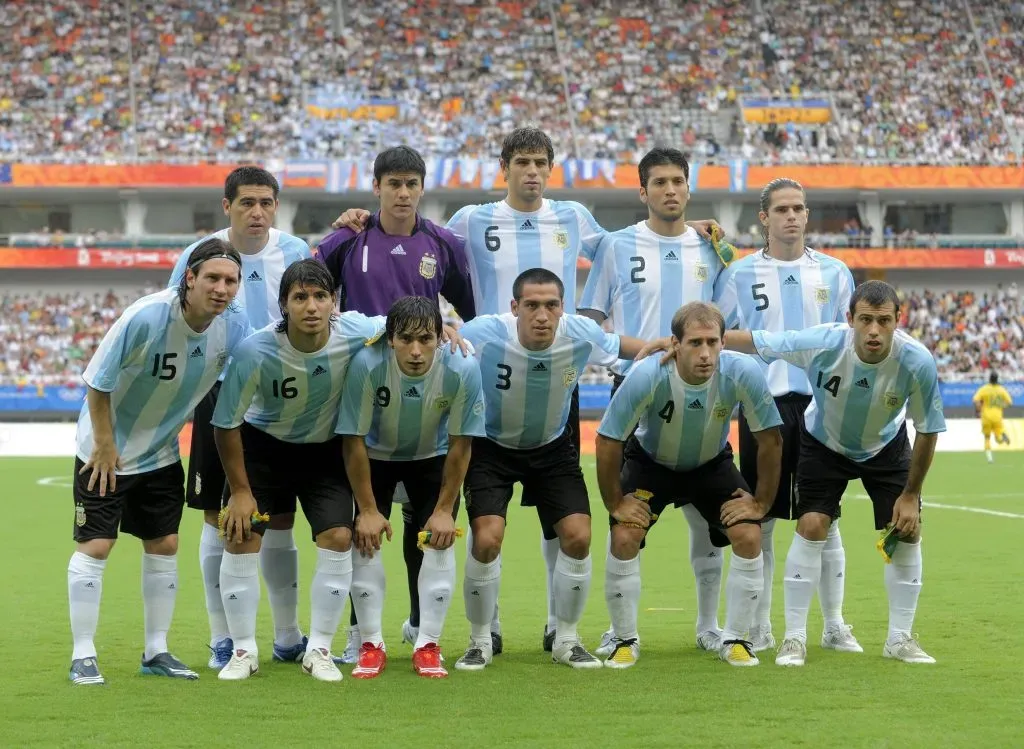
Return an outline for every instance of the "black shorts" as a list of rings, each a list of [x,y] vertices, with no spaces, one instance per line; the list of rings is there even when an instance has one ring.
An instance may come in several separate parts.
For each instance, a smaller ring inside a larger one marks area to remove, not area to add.
[[[220,511],[225,497],[226,481],[225,475],[215,442],[214,428],[211,424],[221,386],[219,380],[196,406],[193,417],[186,489],[186,503],[192,509]]]
[[[690,471],[678,472],[659,464],[645,451],[633,436],[626,441],[624,452],[624,462],[620,476],[621,487],[624,495],[640,489],[652,494],[648,501],[652,514],[659,515],[670,505],[678,507],[691,503],[708,523],[710,539],[715,547],[724,547],[730,545],[721,517],[721,506],[731,498],[737,488],[750,491],[734,462],[732,448],[727,444],[719,454],[706,463]],[[617,525],[617,520],[609,516],[610,526]],[[655,523],[655,519],[648,528],[648,533]]]
[[[840,502],[850,480],[860,479],[873,505],[876,530],[883,530],[891,521],[895,502],[904,489],[909,473],[912,451],[905,424],[896,435],[877,455],[863,462],[854,461],[831,450],[808,433],[803,431],[796,483],[796,517],[811,512],[826,514],[835,519],[839,516]]]
[[[244,422],[241,428],[246,470],[251,488],[261,513],[273,515],[294,510],[296,497],[311,528],[313,540],[321,532],[338,527],[353,528],[354,508],[353,496],[345,470],[342,451],[342,437],[337,436],[324,443],[288,443],[272,436]],[[266,528],[266,524],[259,524],[252,527],[261,534]]]
[[[799,394],[787,394],[774,399],[783,422],[780,428],[783,449],[778,490],[773,504],[766,516],[770,518],[789,519],[796,517],[793,491],[795,484],[796,471],[800,453],[799,449],[803,427],[804,412],[811,401],[811,397]],[[749,487],[757,487],[757,441],[750,429],[741,408],[739,422],[740,470]]]
[[[470,463],[464,483],[466,507],[470,520],[487,515],[497,515],[505,519],[515,482],[521,482],[524,494],[529,492],[535,503],[542,527],[553,528],[558,521],[572,514],[590,514],[589,498],[578,455],[567,431],[554,441],[538,448],[522,450],[507,448],[485,438],[474,438]]]
[[[184,505],[184,470],[180,461],[150,472],[116,476],[116,491],[101,498],[98,493],[98,481],[92,492],[88,490],[89,473],[79,475],[85,463],[76,457],[74,466],[73,491],[75,510],[73,537],[77,543],[97,539],[117,539],[119,530],[145,541],[161,538],[178,533]]]
[[[403,520],[414,524],[418,531],[422,529],[435,510],[442,484],[443,470],[447,456],[442,455],[436,457],[412,461],[402,461],[370,460],[371,484],[378,511],[389,519],[395,491],[398,483],[404,483],[409,500],[403,507]],[[453,518],[457,517],[460,502],[457,497],[452,513]]]
[[[576,460],[578,465],[581,448],[579,397],[578,383],[572,393],[570,403],[566,432],[576,452]],[[536,496],[524,486],[521,498],[521,506],[528,507],[537,507]],[[554,530],[543,525],[542,521],[545,538],[555,538]]]

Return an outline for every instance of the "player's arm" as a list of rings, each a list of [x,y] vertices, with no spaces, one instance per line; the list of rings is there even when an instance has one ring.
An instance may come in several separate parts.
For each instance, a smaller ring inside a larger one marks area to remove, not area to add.
[[[933,459],[939,433],[946,429],[936,366],[933,358],[928,354],[924,354],[924,363],[913,372],[912,387],[906,409],[913,419],[916,432],[907,482],[895,503],[892,520],[901,538],[908,541],[914,541],[920,532],[920,505],[922,488]]]
[[[780,332],[756,331],[726,331],[723,341],[725,349],[758,356],[764,361],[770,363],[780,359],[800,368],[806,368],[820,351],[826,349],[835,349],[845,344],[848,326],[831,323],[827,323],[800,330],[795,330]]]
[[[712,301],[722,313],[727,330],[743,327],[741,319],[736,288],[736,276],[737,268],[735,264],[719,272],[715,282],[712,295]]]
[[[90,386],[87,389],[87,402],[93,433],[93,448],[88,460],[80,471],[80,475],[89,472],[88,490],[92,492],[98,483],[98,495],[104,497],[108,488],[113,493],[116,489],[116,469],[121,465],[115,441],[112,416],[111,397],[109,392],[100,391]]]
[[[450,435],[448,450],[442,470],[442,480],[438,498],[433,512],[422,529],[430,533],[429,547],[441,551],[454,545],[456,528],[453,511],[470,462],[473,437]]]
[[[753,340],[753,332],[749,330],[727,330],[724,335],[723,340],[723,348],[729,350],[752,355],[757,355],[758,353]]]
[[[615,235],[607,234],[600,242],[595,253],[578,306],[579,313],[601,324],[607,319],[612,307],[613,294],[615,290]]]
[[[983,403],[983,392],[984,386],[977,390],[972,399],[973,404],[976,415],[980,417]]]
[[[374,552],[380,550],[383,534],[390,541],[392,537],[392,529],[389,522],[378,510],[372,488],[370,462],[363,435],[346,435],[343,439],[343,460],[358,510],[355,526],[356,545],[361,554],[367,557],[372,557]]]
[[[628,336],[619,335],[619,358],[629,360],[640,360],[653,353],[660,351],[671,352],[673,346],[671,336],[660,337],[649,341]]]
[[[465,240],[456,236],[454,245],[448,244],[448,251],[449,257],[444,280],[440,292],[454,307],[460,318],[464,321],[470,321],[476,314],[469,265],[465,245]]]
[[[362,232],[372,214],[367,210],[360,208],[351,208],[343,212],[332,224],[333,229],[340,229],[345,228],[357,233]]]

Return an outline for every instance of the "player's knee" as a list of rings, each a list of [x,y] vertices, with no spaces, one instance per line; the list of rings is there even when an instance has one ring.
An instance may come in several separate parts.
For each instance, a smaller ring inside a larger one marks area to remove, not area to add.
[[[280,530],[290,530],[294,527],[295,517],[295,513],[281,513],[271,515],[268,527],[271,530],[279,531]]]
[[[496,559],[500,553],[503,541],[504,525],[503,519],[497,516],[485,516],[472,522],[473,544],[472,555],[478,562],[488,563]]]
[[[92,539],[87,541],[79,543],[76,548],[78,552],[97,560],[106,560],[109,556],[115,544],[115,539]]]
[[[589,515],[574,514],[562,519],[555,525],[559,535],[561,551],[568,556],[577,559],[585,559],[589,554],[591,539],[591,525]]]
[[[258,533],[252,532],[249,539],[237,540],[229,541],[225,539],[224,546],[226,553],[233,554],[244,554],[259,553],[262,543],[262,536]]]
[[[741,557],[752,559],[757,557],[761,552],[761,534],[759,525],[755,523],[740,522],[727,529],[727,534],[734,553]]]
[[[352,541],[352,533],[350,529],[342,526],[328,529],[320,533],[316,537],[316,545],[320,548],[338,552],[345,552],[350,550]]]
[[[634,558],[639,554],[640,546],[646,534],[645,530],[616,525],[611,528],[611,540],[610,553],[616,558],[622,560],[629,560]]]
[[[831,518],[824,513],[806,513],[799,518],[797,524],[797,533],[805,539],[811,541],[824,541],[827,537],[829,528],[831,524]]]
[[[143,541],[143,546],[145,553],[153,555],[168,556],[172,556],[176,554],[178,550],[178,534],[173,534],[159,538]]]

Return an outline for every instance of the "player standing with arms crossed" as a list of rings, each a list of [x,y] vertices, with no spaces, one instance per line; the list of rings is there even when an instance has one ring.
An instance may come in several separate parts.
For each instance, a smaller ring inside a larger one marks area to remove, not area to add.
[[[94,639],[97,628],[104,570],[120,530],[140,538],[143,545],[142,578],[145,636],[142,673],[195,680],[199,676],[168,652],[167,640],[176,601],[178,532],[184,504],[184,471],[179,457],[178,434],[201,398],[213,387],[228,358],[251,329],[243,316],[226,312],[239,289],[241,261],[238,253],[223,240],[209,239],[195,247],[178,287],[149,295],[130,305],[102,340],[82,377],[89,389],[78,421],[74,484],[76,550],[68,564],[68,589],[71,627],[74,643],[69,679],[76,685],[103,684]]]
[[[809,212],[803,187],[793,180],[782,178],[771,181],[761,191],[759,216],[766,242],[764,248],[735,262],[719,278],[715,286],[714,300],[724,315],[727,328],[776,332],[800,330],[824,323],[845,321],[855,281],[845,263],[805,246],[804,239]],[[811,384],[803,370],[780,359],[769,365],[759,359],[783,421],[782,469],[777,496],[761,526],[764,563],[764,590],[759,599],[754,631],[750,634],[754,652],[776,648],[770,619],[775,565],[773,535],[775,520],[795,518],[795,481],[804,413],[811,400]],[[822,554],[822,568],[818,591],[824,622],[821,647],[847,652],[864,652],[842,617],[845,582],[845,555],[837,518],[830,526]],[[749,486],[758,485],[758,444],[749,430],[744,411],[739,421],[740,469]]]

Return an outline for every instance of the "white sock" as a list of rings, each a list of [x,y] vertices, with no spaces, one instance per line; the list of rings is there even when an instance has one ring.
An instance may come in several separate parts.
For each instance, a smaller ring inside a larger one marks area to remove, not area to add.
[[[102,590],[102,578],[107,560],[96,559],[77,551],[70,558],[68,566],[68,590],[71,630],[73,638],[73,660],[90,657],[95,658],[97,654],[94,639],[97,628]]]
[[[419,575],[418,584],[420,607],[420,624],[414,650],[431,643],[438,644],[456,583],[455,555],[454,546],[444,550],[425,549],[423,561]]]
[[[464,579],[464,599],[467,617],[471,626],[471,642],[491,644],[490,631],[491,621],[497,600],[501,569],[501,556],[488,563],[478,562],[470,551],[467,557]]]
[[[308,649],[323,648],[330,652],[334,637],[340,625],[353,576],[352,550],[341,552],[317,547],[316,567],[310,589],[311,613]]]
[[[825,541],[810,541],[795,533],[785,562],[784,584],[786,629],[785,639],[796,638],[806,643],[806,630],[808,613],[814,593],[818,587],[821,570],[821,557]]]
[[[591,582],[592,570],[592,559],[590,555],[580,560],[570,557],[560,550],[556,561],[553,582],[555,597],[556,625],[556,639],[557,643],[577,642],[579,638],[577,629],[587,601]]]
[[[225,551],[221,562],[220,587],[226,619],[234,648],[252,653],[258,653],[255,636],[257,615],[260,597],[260,590],[258,572],[260,554],[255,553],[243,554],[235,554]]]
[[[142,593],[144,608],[145,652],[144,657],[148,660],[161,653],[168,652],[167,636],[173,617],[177,591],[177,561],[175,556],[144,554],[142,560]]]
[[[364,644],[368,642],[375,646],[383,645],[382,628],[382,616],[386,587],[386,577],[381,554],[379,550],[372,558],[368,558],[357,552],[352,557],[353,572],[351,586],[351,594],[359,626],[360,638]]]
[[[731,557],[730,568],[726,583],[726,622],[722,637],[723,642],[730,640],[749,640],[749,633],[764,583],[763,572],[763,556],[761,552],[753,559],[743,558],[734,553]]]
[[[716,547],[711,543],[708,523],[693,504],[686,504],[682,509],[688,523],[690,532],[690,560],[696,582],[697,600],[697,617],[696,630],[697,634],[710,630],[719,631],[718,609],[720,597],[724,555],[724,550]]]
[[[892,643],[898,635],[912,636],[913,623],[923,580],[923,565],[920,541],[916,543],[907,543],[899,541],[893,553],[891,564],[886,565],[884,573],[889,602],[889,619],[888,642]]]
[[[547,598],[547,630],[555,629],[556,625],[555,606],[555,594],[553,580],[556,564],[560,550],[560,542],[558,538],[550,539],[544,539],[542,534],[541,541],[541,547],[546,566]]]
[[[773,536],[776,518],[766,518],[761,524],[763,571],[763,588],[759,598],[755,614],[754,627],[764,632],[771,632],[772,627],[770,618],[773,594],[773,584],[775,565],[774,542]]]
[[[605,597],[612,624],[612,628],[616,637],[623,640],[638,638],[638,610],[641,588],[639,555],[629,560],[621,560],[615,557],[609,552],[606,558]]]
[[[298,622],[298,551],[294,541],[293,529],[277,530],[267,529],[264,534],[260,553],[260,564],[270,603],[275,632],[274,643],[282,647],[292,647],[302,642],[302,634]]]
[[[500,553],[498,559],[498,588],[495,597],[494,609],[490,623],[490,632],[499,633],[501,632],[499,605],[498,601],[500,590]],[[473,539],[471,524],[466,530],[466,547],[467,551],[466,558],[467,565],[472,557]]]
[[[228,627],[220,592],[220,569],[224,548],[223,542],[219,537],[217,528],[204,522],[199,545],[199,558],[203,582],[210,629],[210,646],[228,637]]]
[[[831,523],[822,553],[821,575],[818,588],[819,600],[824,620],[825,630],[840,628],[844,623],[842,612],[845,587],[845,553],[837,519]]]

